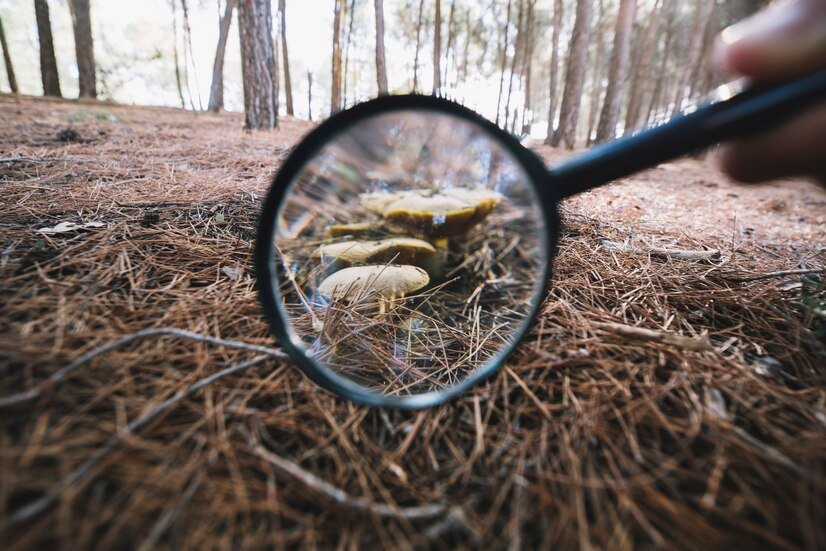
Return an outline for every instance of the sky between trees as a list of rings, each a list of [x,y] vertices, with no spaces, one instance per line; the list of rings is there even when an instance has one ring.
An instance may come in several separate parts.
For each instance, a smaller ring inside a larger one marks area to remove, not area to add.
[[[545,138],[549,115],[555,23],[557,27],[556,76],[553,96],[555,121],[571,116],[573,97],[565,100],[566,83],[579,100],[573,123],[576,145],[653,119],[665,117],[690,104],[720,81],[706,63],[709,45],[718,30],[760,8],[767,2],[755,0],[383,0],[383,10],[388,90],[396,94],[413,90],[415,65],[417,91],[433,92],[437,3],[440,11],[439,58],[440,94],[460,101],[513,131]],[[219,21],[226,2],[215,0],[142,0],[138,2],[90,0],[98,97],[136,104],[182,106],[175,75],[175,54],[177,49],[185,108],[207,107]],[[330,114],[334,10],[337,0],[286,0],[286,32],[295,116],[309,117],[308,86],[312,74],[312,111],[315,119]],[[340,35],[342,104],[346,106],[377,95],[375,0],[341,0]],[[33,0],[0,0],[0,13],[20,92],[41,95],[38,37]],[[79,85],[69,0],[48,0],[58,68],[63,96],[76,98]],[[227,110],[243,110],[243,85],[238,31],[239,17],[236,9],[227,40],[224,71],[224,97]],[[280,115],[286,112],[278,0],[270,2],[274,45],[278,44]],[[616,127],[599,130],[608,111],[615,111]],[[626,22],[625,40],[617,36],[618,20]],[[182,15],[183,3],[187,7],[189,39]],[[0,90],[9,91],[6,75],[0,78]],[[577,16],[582,20],[575,40]],[[605,96],[614,97],[607,108]]]

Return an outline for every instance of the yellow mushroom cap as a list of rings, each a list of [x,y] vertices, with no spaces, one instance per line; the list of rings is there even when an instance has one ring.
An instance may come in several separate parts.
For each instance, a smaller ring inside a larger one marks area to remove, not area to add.
[[[326,278],[318,287],[318,291],[325,296],[336,299],[341,299],[351,297],[365,291],[373,291],[388,299],[400,298],[427,285],[430,281],[427,273],[420,268],[408,265],[371,265],[346,268],[336,272]]]
[[[319,247],[312,253],[311,257],[338,261],[350,264],[356,264],[381,260],[405,262],[413,259],[418,255],[428,255],[435,252],[434,247],[428,242],[413,238],[392,238],[376,241],[347,241],[323,245]]]
[[[348,235],[357,236],[367,233],[377,228],[377,224],[372,222],[359,222],[361,223],[339,224],[331,225],[327,230],[327,234],[332,237],[339,237]]]
[[[368,210],[380,215],[391,223],[405,227],[418,234],[433,238],[451,237],[465,232],[488,216],[504,198],[498,193],[484,189],[449,188],[436,192],[429,190],[414,190],[389,193],[370,193],[361,195],[362,205]]]

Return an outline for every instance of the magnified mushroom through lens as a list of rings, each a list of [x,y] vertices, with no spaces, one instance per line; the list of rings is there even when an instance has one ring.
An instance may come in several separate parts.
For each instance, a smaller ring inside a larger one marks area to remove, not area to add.
[[[550,254],[540,202],[529,177],[513,155],[484,129],[459,117],[427,111],[400,111],[365,119],[333,137],[304,166],[290,185],[279,209],[274,243],[280,307],[293,340],[322,368],[380,395],[410,395],[445,390],[508,351],[524,329],[544,287],[543,277]]]

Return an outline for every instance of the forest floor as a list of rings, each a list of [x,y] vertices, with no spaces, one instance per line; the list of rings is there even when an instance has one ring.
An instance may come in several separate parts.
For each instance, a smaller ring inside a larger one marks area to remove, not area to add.
[[[826,266],[826,192],[801,180],[748,188],[731,184],[705,162],[685,159],[566,201],[554,284],[530,336],[498,376],[448,405],[420,412],[383,411],[356,406],[320,390],[285,359],[172,334],[151,334],[87,359],[64,378],[48,377],[92,349],[142,329],[175,329],[267,347],[275,346],[258,306],[250,255],[260,201],[278,165],[313,124],[284,118],[278,131],[246,133],[239,115],[0,96],[0,515],[7,549],[55,546],[70,548],[403,547],[412,546],[506,548],[826,548],[826,284],[821,270]],[[185,394],[177,394],[220,369],[252,359],[257,365]],[[536,150],[550,164],[570,154],[539,145]],[[688,260],[662,250],[720,251]],[[65,221],[87,226],[62,233],[41,232]],[[145,414],[170,398],[170,403],[152,419]],[[19,404],[2,399],[28,390]]]

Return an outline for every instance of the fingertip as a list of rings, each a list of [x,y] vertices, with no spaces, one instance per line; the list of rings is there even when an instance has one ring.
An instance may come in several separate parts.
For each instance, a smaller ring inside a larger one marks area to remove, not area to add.
[[[728,176],[731,179],[741,183],[757,183],[764,180],[760,172],[754,169],[753,165],[742,151],[736,144],[724,144],[717,149],[714,155],[714,162],[718,169]]]

